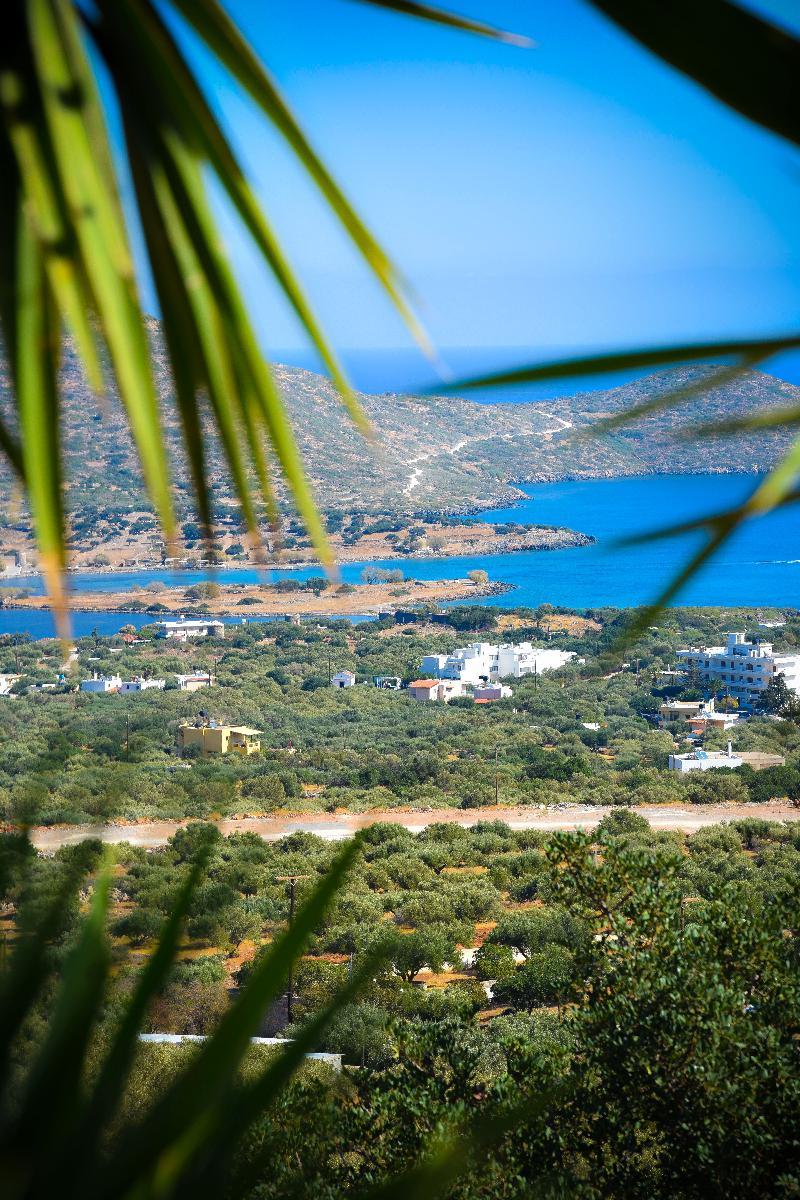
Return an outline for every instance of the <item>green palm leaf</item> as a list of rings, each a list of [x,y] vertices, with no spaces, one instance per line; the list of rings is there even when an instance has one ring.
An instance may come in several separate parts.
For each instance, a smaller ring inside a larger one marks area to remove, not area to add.
[[[794,142],[800,144],[800,106],[798,102],[798,80],[800,76],[800,42],[794,35],[731,0],[672,0],[668,5],[656,0],[590,0],[595,7],[659,57],[704,87],[718,99],[744,116]]]
[[[414,0],[358,0],[358,2],[393,11],[401,14],[423,19],[450,28],[487,37],[518,46],[529,46],[533,44],[530,39],[522,35],[502,30],[492,25],[447,11],[426,3],[419,3]]]
[[[107,1197],[126,1196],[135,1183],[141,1183],[151,1175],[171,1179],[171,1164],[177,1155],[182,1162],[197,1153],[207,1133],[221,1117],[216,1108],[222,1097],[227,1097],[239,1065],[264,1012],[285,985],[292,963],[302,951],[314,929],[318,926],[361,846],[358,837],[347,843],[297,914],[291,927],[275,943],[249,979],[247,986],[223,1018],[216,1031],[176,1081],[164,1093],[115,1155],[104,1173],[96,1180],[89,1196]]]
[[[491,373],[459,379],[436,387],[436,391],[459,392],[600,375],[655,367],[710,362],[729,357],[763,361],[774,355],[800,346],[800,334],[789,334],[767,338],[710,341],[621,350],[535,363]]]
[[[99,395],[107,389],[106,370],[114,380],[139,454],[146,486],[168,542],[175,536],[175,521],[162,418],[151,372],[148,334],[138,298],[136,273],[105,114],[118,106],[125,122],[127,162],[135,189],[135,206],[158,296],[184,445],[197,508],[206,536],[214,526],[200,398],[210,399],[214,425],[251,536],[257,542],[262,511],[276,526],[277,506],[271,463],[273,456],[323,563],[333,566],[327,539],[279,392],[261,352],[245,306],[223,253],[205,190],[204,172],[213,172],[325,366],[358,428],[370,432],[340,364],[161,9],[148,0],[102,0],[90,7],[73,0],[21,0],[9,5],[0,52],[0,81],[2,197],[0,201],[0,330],[8,357],[24,450],[12,421],[0,420],[0,448],[27,489],[42,562],[52,597],[63,612],[66,599],[61,577],[66,560],[59,454],[58,345],[49,344],[67,327],[91,385]],[[268,72],[217,0],[169,0],[164,7],[179,15],[255,102],[285,141],[420,344],[430,349],[413,310],[410,293],[397,268],[360,218],[304,133]],[[381,5],[457,28],[519,42],[487,25],[422,4]],[[21,290],[18,248],[29,241],[27,300]],[[102,91],[97,83],[98,55],[107,77]],[[31,279],[41,293],[35,310]]]

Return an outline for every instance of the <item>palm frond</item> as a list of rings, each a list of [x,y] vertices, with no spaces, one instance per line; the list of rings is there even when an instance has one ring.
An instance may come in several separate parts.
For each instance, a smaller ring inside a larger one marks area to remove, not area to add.
[[[367,4],[424,20],[450,28],[495,39],[506,43],[529,48],[533,43],[531,39],[523,35],[503,30],[495,26],[447,11],[435,6],[410,0],[357,0],[357,2]]]
[[[254,1083],[234,1088],[237,1072],[260,1018],[287,980],[290,967],[327,911],[360,847],[358,838],[348,842],[299,910],[290,928],[277,939],[214,1033],[135,1127],[124,1130],[110,1157],[101,1147],[127,1081],[143,1017],[173,962],[185,915],[207,861],[202,848],[169,912],[156,949],[140,975],[96,1072],[86,1073],[86,1055],[109,977],[110,955],[106,929],[111,872],[103,867],[95,881],[90,909],[63,964],[46,1031],[21,1084],[19,1101],[13,1106],[0,1105],[0,1181],[8,1196],[42,1200],[57,1193],[71,1200],[151,1194],[156,1179],[160,1196],[174,1196],[180,1180],[192,1178],[192,1164],[211,1160],[218,1175],[229,1165],[230,1136],[239,1136],[252,1118],[271,1104],[333,1017],[375,970],[375,960],[367,960],[339,996]],[[23,931],[0,985],[0,1057],[5,1063],[9,1046],[40,997],[48,972],[47,953],[65,904],[83,882],[88,858],[78,850],[62,885],[39,925]],[[233,1109],[221,1105],[221,1097],[230,1099]]]
[[[271,946],[268,954],[253,972],[246,987],[222,1019],[216,1031],[173,1084],[167,1088],[107,1166],[97,1188],[101,1195],[127,1195],[134,1184],[166,1171],[168,1178],[173,1157],[184,1155],[183,1145],[192,1155],[199,1150],[208,1131],[221,1119],[216,1107],[220,1096],[227,1096],[245,1052],[263,1014],[285,984],[293,961],[298,957],[315,927],[319,924],[360,848],[358,837],[348,842],[297,914],[291,927]]]
[[[692,438],[713,435],[722,435],[770,429],[789,428],[800,424],[800,407],[795,404],[771,409],[764,412],[754,412],[741,417],[729,418],[712,422],[693,425],[682,431],[680,436]]]
[[[652,541],[668,539],[703,530],[712,530],[723,527],[733,519],[740,524],[755,514],[750,512],[745,504],[689,520],[627,536],[617,540],[615,544],[621,547],[629,547],[645,544]],[[785,494],[773,507],[777,509],[800,502],[800,489],[793,489]]]
[[[668,5],[656,0],[591,0],[592,5],[660,58],[708,90],[715,97],[745,117],[795,143],[800,143],[800,106],[798,102],[798,80],[800,76],[800,40],[789,32],[732,0],[672,0]]]
[[[416,315],[408,284],[386,252],[361,219],[299,125],[276,83],[217,0],[171,0],[174,6],[217,58],[246,90],[287,144],[327,202],[331,210],[423,349],[432,354],[430,342]]]
[[[691,363],[713,363],[724,358],[739,358],[763,361],[779,353],[800,346],[800,335],[794,333],[777,337],[687,343],[621,350],[534,363],[500,371],[450,381],[434,389],[439,392],[459,392],[609,374],[652,367],[685,365]]]
[[[619,642],[620,649],[633,643],[647,628],[662,609],[668,605],[707,562],[747,520],[764,515],[776,508],[795,502],[800,496],[794,486],[800,474],[800,437],[780,462],[753,491],[744,503],[721,512],[641,535],[639,539],[625,539],[628,545],[637,540],[641,543],[696,531],[704,530],[707,536],[705,542],[684,564],[656,599],[643,610],[625,630]]]
[[[305,134],[269,73],[218,0],[169,0],[163,8],[147,0],[101,0],[89,7],[75,0],[22,0],[9,6],[0,51],[0,168],[2,175],[0,251],[0,326],[25,446],[20,444],[13,421],[0,420],[0,448],[29,494],[42,564],[52,596],[63,613],[66,601],[61,577],[66,561],[59,453],[58,345],[50,346],[52,332],[69,331],[90,384],[100,396],[113,378],[137,449],[148,493],[169,544],[177,529],[162,417],[151,368],[148,326],[143,317],[117,167],[108,132],[108,110],[122,111],[128,167],[134,183],[134,206],[157,291],[182,434],[198,514],[207,537],[214,526],[200,398],[208,395],[215,429],[250,535],[257,546],[262,510],[273,527],[278,517],[272,455],[323,564],[333,566],[329,545],[278,388],[263,357],[247,309],[225,257],[206,192],[205,173],[212,172],[326,368],[355,424],[365,433],[371,432],[342,367],[172,28],[170,10],[248,94],[287,145],[400,315],[428,354],[433,352],[414,311],[410,290],[392,260],[358,215]],[[396,9],[471,32],[519,42],[486,24],[420,4],[397,4]],[[29,285],[26,313],[22,313],[19,246],[31,242],[25,266],[41,294],[34,311]],[[98,85],[98,59],[106,76],[103,88]],[[46,438],[35,441],[28,435],[46,430]]]

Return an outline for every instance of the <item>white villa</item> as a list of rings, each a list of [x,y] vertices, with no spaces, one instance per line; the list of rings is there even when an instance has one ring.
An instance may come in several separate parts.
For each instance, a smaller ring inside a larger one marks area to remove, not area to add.
[[[535,647],[527,642],[516,644],[500,644],[476,643],[456,650],[449,655],[441,654],[426,655],[422,660],[421,668],[424,673],[440,679],[454,679],[463,683],[477,685],[508,677],[518,678],[560,668],[575,657],[574,653],[547,648]]]
[[[747,642],[743,632],[727,633],[726,645],[681,650],[677,653],[679,668],[686,677],[695,677],[702,687],[713,680],[721,683],[728,693],[739,700],[740,704],[748,706],[753,704],[776,676],[783,675],[788,689],[796,694],[800,693],[800,653],[774,653],[772,644],[767,642]]]
[[[217,619],[204,618],[196,619],[179,618],[178,620],[165,620],[157,623],[157,637],[174,639],[185,642],[191,638],[206,637],[215,637],[224,638],[224,623]]]

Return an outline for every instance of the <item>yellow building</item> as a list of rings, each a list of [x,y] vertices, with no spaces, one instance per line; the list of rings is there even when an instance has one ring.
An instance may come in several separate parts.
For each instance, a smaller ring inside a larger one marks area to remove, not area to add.
[[[225,725],[214,721],[206,722],[186,722],[179,725],[178,732],[178,745],[182,752],[191,747],[200,747],[203,756],[233,752],[248,755],[260,751],[260,735],[262,731],[244,726]]]

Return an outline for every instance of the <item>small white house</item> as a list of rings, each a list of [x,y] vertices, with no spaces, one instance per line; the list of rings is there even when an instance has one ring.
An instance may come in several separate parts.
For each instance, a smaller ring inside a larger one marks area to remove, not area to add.
[[[703,771],[717,769],[734,769],[742,766],[743,760],[732,752],[731,743],[728,743],[727,752],[717,751],[708,751],[700,749],[684,754],[669,755],[669,769],[684,773],[698,770]]]
[[[80,684],[80,690],[87,693],[100,694],[118,693],[122,687],[122,681],[120,676],[114,675],[108,677],[104,676],[98,676],[95,671],[91,679],[82,680]]]
[[[119,689],[121,693],[138,692],[149,690],[163,690],[167,682],[163,679],[156,679],[150,678],[134,677],[134,679],[127,681],[123,681]]]
[[[347,670],[342,670],[333,675],[331,679],[331,685],[335,688],[346,688],[355,686],[356,682],[356,674]]]
[[[22,675],[18,674],[0,674],[0,696],[8,696],[12,694],[12,688],[15,683],[22,679]]]
[[[188,674],[178,674],[176,677],[179,690],[187,692],[193,692],[202,688],[213,686],[215,682],[215,676],[208,672],[196,671]]]

